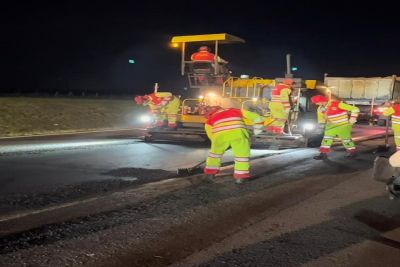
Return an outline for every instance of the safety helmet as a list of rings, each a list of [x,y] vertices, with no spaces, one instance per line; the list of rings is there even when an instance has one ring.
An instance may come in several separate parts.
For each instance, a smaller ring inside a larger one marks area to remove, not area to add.
[[[293,79],[289,78],[287,78],[283,80],[283,83],[287,85],[291,85],[290,86],[294,84],[295,83]]]
[[[135,101],[138,105],[142,105],[143,104],[147,101],[149,100],[149,95],[146,95],[142,96],[137,96],[135,97]]]
[[[143,96],[136,96],[134,99],[136,103],[136,104],[141,105],[144,103],[144,99]]]
[[[207,46],[201,46],[199,49],[199,51],[209,51],[209,47]]]
[[[209,118],[216,113],[221,110],[222,110],[222,107],[218,106],[208,106],[205,108],[205,112],[204,116],[207,118]]]
[[[311,98],[312,103],[316,104],[321,103],[328,102],[328,98],[324,97],[326,96],[320,95],[316,95],[312,97]]]

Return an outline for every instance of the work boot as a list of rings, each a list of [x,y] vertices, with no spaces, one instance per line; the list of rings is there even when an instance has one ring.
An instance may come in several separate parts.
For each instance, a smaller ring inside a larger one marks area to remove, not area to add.
[[[215,175],[219,173],[219,170],[217,169],[210,169],[206,167],[205,169],[204,167],[204,173],[208,175]]]
[[[174,130],[173,131],[177,130],[177,124],[175,123],[169,123],[168,125],[168,129],[170,130]]]
[[[250,180],[251,176],[249,173],[244,173],[246,174],[234,174],[235,183],[237,184],[241,184],[245,182],[248,182]]]
[[[246,179],[235,179],[235,184],[240,184],[247,183],[251,181],[252,180],[248,178]]]
[[[323,160],[327,159],[327,154],[325,153],[321,153],[318,155],[313,157],[313,159],[318,160]]]
[[[396,177],[391,183],[387,184],[386,188],[390,195],[391,196],[389,196],[391,200],[398,199],[400,198],[400,177]]]

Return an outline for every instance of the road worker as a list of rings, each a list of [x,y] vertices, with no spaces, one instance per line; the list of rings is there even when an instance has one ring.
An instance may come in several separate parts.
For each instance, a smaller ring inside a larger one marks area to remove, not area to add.
[[[207,46],[201,46],[198,50],[198,52],[193,53],[191,56],[191,60],[197,62],[202,61],[214,63],[216,58],[216,56],[214,53],[210,52],[210,48]],[[221,64],[227,64],[228,62],[220,57],[218,55],[217,60],[217,62]]]
[[[156,127],[163,127],[167,126],[171,129],[176,129],[177,127],[176,120],[177,122],[177,116],[180,106],[180,101],[179,97],[175,96],[169,92],[156,92],[148,95],[140,96],[135,97],[135,100],[138,105],[149,106],[151,112],[155,118],[155,123],[154,121]],[[167,125],[165,124],[167,119]]]
[[[286,121],[287,122],[291,108],[290,96],[294,83],[293,79],[288,78],[283,80],[283,82],[276,85],[272,92],[271,96],[271,100],[269,104],[269,107],[273,121],[267,127],[267,131],[274,134],[280,135],[284,134],[284,129]]]
[[[244,118],[251,120],[254,124],[254,134],[256,135],[262,132],[263,126],[263,117],[253,112],[233,108],[225,109],[217,106],[208,108],[205,115],[207,119],[205,126],[206,133],[211,141],[211,149],[209,153],[204,171],[205,174],[216,175],[219,171],[221,164],[221,160],[224,153],[228,148],[231,148],[235,158],[234,171],[234,176],[236,183],[240,183],[250,178],[249,166],[250,148],[250,134],[244,122]]]
[[[311,101],[315,104],[319,106],[317,111],[318,123],[325,124],[324,136],[320,148],[320,154],[313,158],[317,160],[322,160],[327,158],[327,153],[331,152],[331,146],[335,137],[339,137],[347,151],[347,157],[354,157],[356,154],[356,148],[351,136],[352,132],[352,126],[356,123],[359,112],[359,108],[354,106],[349,105],[341,101],[335,100],[330,100],[326,97],[322,95],[316,95],[311,98]],[[348,115],[349,111],[351,113],[349,119]]]
[[[391,116],[392,124],[392,128],[394,135],[394,139],[396,146],[396,150],[399,151],[400,149],[400,99],[396,99],[392,105],[385,110],[384,109],[383,115],[386,116]]]

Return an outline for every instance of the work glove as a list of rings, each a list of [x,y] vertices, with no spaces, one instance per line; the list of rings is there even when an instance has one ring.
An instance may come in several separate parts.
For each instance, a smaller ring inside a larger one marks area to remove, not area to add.
[[[261,129],[254,129],[253,133],[254,131],[254,135],[258,135],[262,133],[263,130]]]
[[[351,124],[355,124],[357,121],[357,119],[353,117],[352,116],[349,120],[350,125]]]

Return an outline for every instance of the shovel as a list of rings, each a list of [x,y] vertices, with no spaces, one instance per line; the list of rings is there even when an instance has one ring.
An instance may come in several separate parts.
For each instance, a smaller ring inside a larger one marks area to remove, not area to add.
[[[202,172],[202,168],[200,166],[206,162],[206,160],[204,160],[189,168],[179,168],[177,171],[177,175],[181,177],[185,176],[189,176],[195,174],[200,173]]]

